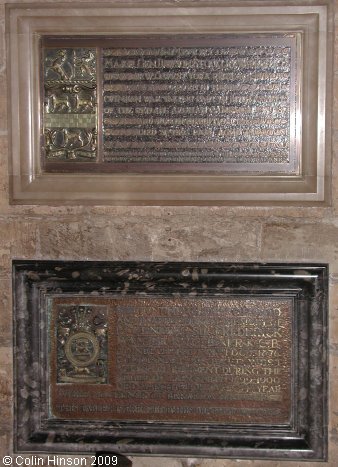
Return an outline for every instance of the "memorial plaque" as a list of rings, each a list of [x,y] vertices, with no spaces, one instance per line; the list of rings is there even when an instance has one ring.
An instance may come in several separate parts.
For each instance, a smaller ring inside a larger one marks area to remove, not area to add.
[[[19,4],[6,4],[11,118],[11,159],[10,174],[11,202],[23,204],[206,205],[242,204],[326,205],[330,204],[332,75],[334,14],[331,0],[295,1],[282,0],[273,5],[259,0],[236,0],[230,2],[146,3],[99,3],[82,5],[66,4],[32,4],[29,9]]]
[[[14,264],[16,348],[16,450],[71,452],[80,440],[82,452],[113,451],[130,454],[143,453],[213,457],[252,457],[326,459],[326,313],[327,267],[320,265],[275,265],[193,263],[18,262]]]
[[[270,34],[194,36],[120,38],[84,40],[92,46],[84,47],[78,39],[45,39],[43,44],[44,70],[43,92],[44,96],[44,131],[46,170],[59,167],[48,161],[88,162],[96,158],[102,170],[191,170],[196,171],[215,170],[277,173],[281,172],[298,173],[300,167],[299,152],[296,144],[300,99],[297,89],[300,67],[299,57],[300,35],[296,34]],[[96,123],[97,107],[101,115]]]
[[[169,421],[267,423],[288,423],[291,416],[291,398],[292,304],[290,300],[269,300],[248,298],[224,299],[170,299],[158,298],[146,299],[134,298],[92,300],[89,296],[80,300],[80,306],[73,300],[53,299],[50,338],[50,403],[53,416],[68,419],[123,419]],[[108,313],[108,318],[96,303],[104,303]],[[109,348],[104,349],[108,338]]]

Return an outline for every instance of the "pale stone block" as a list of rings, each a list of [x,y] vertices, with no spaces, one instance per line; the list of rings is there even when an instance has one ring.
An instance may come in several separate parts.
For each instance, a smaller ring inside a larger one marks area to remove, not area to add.
[[[250,259],[257,260],[260,254],[261,232],[261,226],[260,222],[241,220],[228,220],[217,218],[213,218],[206,211],[198,216],[190,216],[182,222],[182,219],[173,219],[171,223],[167,222],[156,226],[152,235],[152,244],[153,258],[159,260],[169,259],[211,261],[209,260],[237,261]]]
[[[12,455],[12,450],[11,446],[10,437],[6,434],[0,433],[0,460],[1,464],[0,465],[2,465],[2,460],[4,456],[7,456]],[[1,426],[0,428],[1,430]]]
[[[116,218],[112,219],[99,217],[92,217],[88,218],[79,218],[70,222],[55,220],[39,225],[40,240],[40,256],[56,259],[62,258],[115,260],[124,259],[136,260],[149,258],[151,254],[150,244],[150,240],[145,232],[147,228],[144,224],[144,220],[140,218]]]
[[[11,433],[12,429],[12,408],[13,404],[12,381],[12,349],[9,347],[0,347],[0,416],[0,434],[7,434]]]
[[[8,249],[10,253],[13,257],[36,257],[37,251],[37,246],[36,242],[37,238],[37,231],[36,222],[33,220],[20,218],[20,217],[9,218],[0,216],[0,236],[3,249]]]
[[[134,467],[182,467],[182,463],[178,460],[170,458],[166,458],[146,457],[136,457],[134,456],[129,458],[132,460],[133,466]]]
[[[0,277],[0,347],[5,346],[11,347],[13,339],[12,336],[12,330],[11,307],[11,299],[9,291],[11,287],[11,283],[10,279]],[[2,362],[0,359],[0,373],[1,375]]]
[[[316,223],[293,222],[283,221],[279,222],[269,222],[263,226],[262,243],[262,257],[267,260],[290,261],[306,261],[327,262],[332,263],[334,267],[331,266],[331,273],[335,273],[338,269],[337,259],[338,261],[338,227],[328,222]]]

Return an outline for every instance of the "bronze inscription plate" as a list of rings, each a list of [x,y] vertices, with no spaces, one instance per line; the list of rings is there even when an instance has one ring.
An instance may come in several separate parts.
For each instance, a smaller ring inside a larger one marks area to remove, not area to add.
[[[43,107],[45,168],[53,170],[70,168],[75,161],[76,167],[98,171],[125,170],[218,170],[254,172],[283,172],[298,173],[300,166],[297,145],[297,120],[300,101],[297,85],[299,78],[299,62],[298,58],[299,36],[295,34],[258,34],[139,37],[95,39],[45,39],[43,49],[44,82],[43,87]]]
[[[65,419],[138,420],[247,423],[288,423],[291,416],[292,340],[292,299],[275,298],[188,298],[182,299],[149,297],[145,298],[126,297],[112,298],[54,298],[50,305],[50,386],[50,416]]]
[[[227,162],[238,163],[284,163],[289,162],[290,149],[291,43],[286,45],[284,38],[282,43],[270,45],[265,39],[264,45],[236,45],[224,47],[197,47],[127,48],[103,49],[104,107],[103,127],[104,135],[104,157],[106,161],[124,162],[143,161],[150,162],[211,163]]]

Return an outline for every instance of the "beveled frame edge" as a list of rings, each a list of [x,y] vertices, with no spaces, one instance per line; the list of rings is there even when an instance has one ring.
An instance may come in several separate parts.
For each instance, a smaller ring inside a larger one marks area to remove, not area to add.
[[[299,397],[297,409],[299,415],[298,430],[270,430],[273,442],[272,447],[237,447],[231,446],[223,447],[190,444],[179,446],[172,443],[156,445],[160,427],[167,429],[165,423],[147,425],[127,422],[125,431],[120,421],[110,434],[111,440],[84,450],[90,453],[98,449],[119,452],[130,455],[193,456],[227,458],[327,460],[327,373],[328,369],[327,354],[327,320],[328,266],[323,264],[241,263],[186,263],[74,261],[39,261],[13,260],[14,318],[15,403],[14,440],[14,452],[47,452],[83,453],[81,446],[68,435],[68,440],[54,445],[53,440],[60,431],[55,423],[48,429],[42,422],[40,414],[43,366],[39,367],[38,360],[41,364],[41,325],[46,310],[42,306],[40,288],[47,292],[46,287],[66,287],[64,293],[74,294],[74,290],[83,290],[83,281],[89,283],[89,289],[97,290],[97,277],[88,282],[91,273],[99,268],[103,276],[101,284],[110,277],[113,282],[124,281],[124,276],[116,273],[124,269],[138,268],[138,274],[150,273],[156,279],[176,275],[179,281],[185,271],[184,280],[190,282],[194,287],[210,273],[214,280],[226,279],[238,281],[259,278],[269,282],[262,289],[275,293],[278,284],[292,282],[300,294],[298,304],[302,308],[295,311],[298,324],[303,324],[303,331],[297,342],[301,354],[297,359],[306,381],[309,373],[310,381],[308,397]],[[262,443],[269,432],[269,427],[263,431],[254,426],[243,435]],[[225,436],[227,440],[237,436],[233,429],[227,432],[220,430],[217,424],[209,423],[209,428],[214,425],[214,437]],[[127,437],[138,437],[140,442],[132,445],[124,444],[114,444],[114,433],[116,442]],[[30,414],[29,426],[25,424],[23,433],[20,424],[27,409]],[[291,443],[289,448],[278,448],[278,440],[284,439],[282,433]],[[81,430],[81,424],[70,422],[67,426],[67,431]],[[95,423],[95,440],[98,436],[98,430],[105,424],[108,437],[107,423]],[[36,443],[29,442],[29,431],[35,429]],[[140,437],[140,427],[148,430],[145,438]],[[195,441],[201,437],[193,428],[188,438],[194,440],[190,435],[195,432]],[[178,439],[174,428],[167,436]],[[25,345],[28,341],[32,352],[24,352]],[[78,278],[71,275],[74,269],[81,274]],[[312,296],[317,298],[311,301],[311,310],[306,304]],[[199,279],[193,277],[190,271],[197,271]],[[151,291],[148,296],[160,296]],[[61,423],[61,432],[65,430],[65,424]],[[307,364],[300,364],[305,357]],[[235,430],[244,427],[237,424]],[[202,273],[201,268],[210,270]],[[67,280],[73,283],[65,286]],[[304,319],[309,321],[304,327]],[[26,439],[19,439],[23,434]],[[89,433],[90,427],[84,432]]]
[[[39,55],[39,35],[51,33],[51,29],[38,27],[38,18],[52,10],[55,5],[29,4],[29,11],[26,4],[7,4],[7,41],[9,58],[8,76],[11,93],[9,112],[12,116],[11,133],[11,159],[9,167],[11,204],[56,204],[169,205],[305,205],[331,205],[331,133],[330,129],[332,101],[333,9],[332,0],[305,1],[299,0],[291,5],[285,1],[273,1],[271,6],[267,6],[268,2],[246,0],[242,2],[203,2],[196,5],[189,3],[174,5],[131,3],[95,4],[94,8],[87,4],[58,4],[58,14],[65,17],[78,9],[87,14],[107,14],[113,18],[115,14],[130,15],[143,13],[145,8],[150,8],[149,18],[166,13],[181,18],[189,14],[199,19],[208,14],[226,17],[232,13],[238,19],[240,12],[253,13],[261,20],[265,13],[283,14],[286,10],[297,19],[307,14],[318,15],[318,65],[315,69],[319,87],[316,112],[317,132],[316,145],[310,138],[313,128],[308,125],[304,125],[303,144],[303,164],[304,170],[301,176],[265,176],[177,174],[61,174],[42,173],[40,161],[39,116],[39,79],[36,60]],[[20,65],[20,54],[29,57],[32,52],[35,59]],[[126,29],[114,29],[114,34],[132,33],[130,27]],[[314,113],[305,108],[303,122]],[[274,23],[270,28],[265,26],[264,32],[277,31]],[[61,35],[56,25],[58,19],[54,17],[54,33]],[[178,26],[161,31],[161,34],[175,30]],[[304,58],[310,54],[310,50],[305,48]],[[98,29],[92,27],[89,31],[97,33]],[[27,78],[28,82],[23,86],[22,81]],[[26,109],[23,116],[20,112],[22,108]],[[73,34],[80,34],[79,27]],[[27,146],[23,139],[27,135]],[[212,32],[218,31],[216,25]],[[309,92],[307,84],[304,89]],[[21,50],[26,48],[25,55]],[[81,17],[77,15],[77,23]],[[251,27],[247,23],[246,30]]]

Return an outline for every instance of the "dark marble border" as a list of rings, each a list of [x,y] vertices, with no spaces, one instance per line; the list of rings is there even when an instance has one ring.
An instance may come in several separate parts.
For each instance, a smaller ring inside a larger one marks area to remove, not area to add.
[[[15,452],[48,452],[87,453],[104,450],[136,455],[197,456],[205,457],[326,460],[327,456],[327,306],[328,271],[327,265],[295,264],[120,262],[20,261],[13,261],[14,318],[15,406]],[[48,297],[60,295],[71,296],[84,292],[85,294],[106,295],[179,296],[183,297],[193,293],[195,297],[228,297],[232,295],[290,297],[294,299],[293,366],[294,364],[292,418],[289,426],[271,425],[227,425],[216,423],[194,424],[98,421],[53,420],[48,417],[47,397],[48,379],[45,373],[47,354],[47,315]],[[154,285],[150,291],[147,286],[150,280]],[[185,289],[180,285],[184,277]]]

